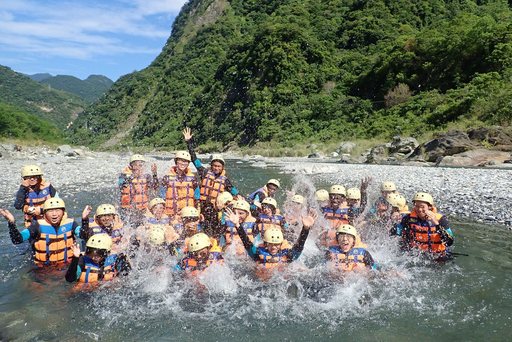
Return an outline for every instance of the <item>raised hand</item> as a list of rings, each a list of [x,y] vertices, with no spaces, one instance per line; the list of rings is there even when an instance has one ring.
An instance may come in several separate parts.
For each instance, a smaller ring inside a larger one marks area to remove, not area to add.
[[[6,209],[0,208],[0,215],[4,217],[8,222],[13,223],[15,222],[14,216]]]
[[[157,175],[157,167],[156,163],[153,163],[151,166],[151,170],[153,175]]]
[[[78,242],[75,242],[72,246],[71,248],[73,253],[73,256],[78,258],[81,254],[81,250],[79,244],[78,246]]]
[[[307,216],[303,216],[302,218],[303,228],[307,230],[311,228],[314,224],[318,216],[317,212],[315,210],[311,209],[310,209]]]
[[[371,184],[373,179],[369,176],[367,176],[361,180],[361,184],[360,188],[361,192],[363,192],[368,188],[369,184]]]
[[[226,208],[225,212],[228,219],[236,225],[239,223],[239,218],[238,214],[234,213],[232,209],[230,208]]]
[[[182,131],[185,141],[187,141],[188,142],[193,136],[192,132],[191,134],[191,129],[188,127],[187,127]]]
[[[26,188],[29,188],[30,186],[30,178],[24,179],[23,177],[22,180],[21,185]]]
[[[92,207],[90,205],[86,205],[82,213],[82,219],[86,220],[87,218],[88,220],[89,215],[92,211]]]

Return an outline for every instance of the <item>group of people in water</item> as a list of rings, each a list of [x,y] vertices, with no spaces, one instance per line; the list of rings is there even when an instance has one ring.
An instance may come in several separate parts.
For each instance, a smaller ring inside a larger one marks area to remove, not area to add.
[[[95,283],[110,280],[121,274],[128,274],[130,270],[130,256],[137,252],[144,253],[154,249],[164,255],[175,255],[178,259],[175,270],[194,278],[213,264],[224,263],[223,253],[229,250],[241,258],[247,258],[254,260],[257,277],[264,280],[283,270],[300,257],[312,227],[320,227],[316,242],[325,253],[326,267],[333,272],[369,271],[380,269],[359,233],[370,223],[383,227],[393,236],[398,236],[402,250],[416,250],[435,259],[442,260],[449,258],[454,238],[447,218],[436,210],[433,198],[429,193],[419,192],[414,195],[410,212],[405,197],[399,194],[394,182],[382,181],[380,197],[373,203],[368,203],[368,179],[362,180],[360,188],[347,188],[337,183],[327,190],[321,189],[316,191],[314,200],[295,193],[284,210],[280,209],[275,197],[281,186],[279,180],[271,179],[263,186],[247,196],[242,196],[227,176],[223,155],[213,153],[209,166],[204,166],[194,153],[191,129],[182,131],[189,150],[176,151],[173,165],[161,179],[155,164],[151,165],[151,173],[145,173],[145,157],[136,153],[130,157],[129,164],[119,176],[120,203],[117,210],[114,204],[100,204],[92,216],[93,207],[85,206],[80,223],[67,216],[66,205],[50,182],[43,177],[42,169],[36,165],[25,165],[21,171],[22,181],[13,206],[24,213],[24,228],[20,230],[11,212],[0,208],[0,213],[8,222],[10,237],[14,245],[29,241],[32,246],[34,263],[41,268],[68,268],[65,277],[68,282]],[[165,198],[158,197],[160,188],[164,190]],[[191,163],[198,172],[192,172]]]

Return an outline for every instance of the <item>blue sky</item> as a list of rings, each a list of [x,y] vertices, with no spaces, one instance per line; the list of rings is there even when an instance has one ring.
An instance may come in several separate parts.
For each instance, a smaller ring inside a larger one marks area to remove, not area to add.
[[[125,74],[142,69],[150,64],[161,51],[170,34],[173,21],[186,0],[6,0],[0,0],[0,65],[7,66],[16,71],[28,74],[43,73],[72,75],[82,79],[91,74],[102,74],[114,80]]]

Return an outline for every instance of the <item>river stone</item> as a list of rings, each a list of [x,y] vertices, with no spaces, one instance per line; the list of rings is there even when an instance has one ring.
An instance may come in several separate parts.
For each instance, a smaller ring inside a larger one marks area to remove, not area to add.
[[[419,145],[416,139],[412,137],[407,137],[403,138],[399,136],[393,136],[393,140],[390,144],[389,151],[390,154],[398,154],[407,155],[413,152]],[[400,159],[401,155],[394,156],[398,159]]]
[[[68,157],[72,157],[77,155],[77,154],[74,149],[73,149],[68,145],[62,145],[57,148],[57,150],[58,152],[63,155]]]
[[[336,152],[332,152],[331,154],[330,152],[330,157],[334,158],[339,157],[339,154]]]
[[[372,148],[369,153],[366,159],[365,163],[370,164],[383,162],[387,160],[387,156],[388,144],[383,144],[385,145],[378,145]]]
[[[315,152],[310,154],[309,153],[308,158],[322,158],[325,156],[320,152]]]
[[[477,166],[494,165],[503,164],[506,160],[510,158],[510,154],[507,152],[496,151],[484,149],[476,149],[469,151],[465,152],[453,155],[454,156],[446,156],[442,158],[438,165],[441,166]]]
[[[473,140],[485,145],[485,144],[489,145],[494,149],[502,150],[507,151],[512,151],[512,128],[508,127],[493,126],[489,127],[484,127],[468,130],[468,137]]]
[[[348,141],[349,142],[344,142],[340,143],[338,150],[338,153],[344,154],[345,153],[351,154],[353,150],[356,146],[356,144],[352,142]]]
[[[451,131],[442,134],[436,138],[427,142],[424,144],[417,147],[409,157],[410,159],[422,158],[427,161],[432,162],[439,162],[439,160],[445,156],[450,156],[470,150],[476,147],[474,143],[471,141],[466,133],[461,131]]]

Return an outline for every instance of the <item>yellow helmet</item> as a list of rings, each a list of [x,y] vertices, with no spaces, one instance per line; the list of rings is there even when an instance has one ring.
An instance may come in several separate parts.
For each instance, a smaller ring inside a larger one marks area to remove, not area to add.
[[[328,201],[329,199],[329,192],[326,190],[324,189],[320,189],[315,192],[315,198],[316,200],[321,202]]]
[[[102,204],[97,207],[97,208],[95,216],[108,215],[117,215],[116,210],[114,206],[110,204]]]
[[[159,204],[161,204],[165,205],[165,200],[161,198],[153,198],[149,203],[149,208],[150,210],[155,206]]]
[[[186,206],[188,207],[184,207],[181,211],[181,215],[184,219],[184,217],[190,218],[188,217],[199,218],[200,215],[198,209],[195,209],[197,208],[190,206]]]
[[[346,196],[346,190],[344,186],[342,185],[332,185],[329,191],[329,194],[339,194],[345,196]]]
[[[221,209],[225,207],[227,203],[233,201],[233,197],[230,192],[225,191],[221,193],[217,196],[216,203],[218,209]]]
[[[21,170],[21,175],[22,177],[35,176],[42,176],[43,174],[42,169],[37,165],[25,165],[27,166],[23,166]]]
[[[395,183],[390,181],[384,181],[381,185],[381,191],[397,191]]]
[[[356,228],[354,226],[347,224],[343,224],[336,229],[336,235],[341,234],[348,234],[354,236],[355,239],[358,236]]]
[[[224,165],[225,165],[225,161],[222,155],[220,154],[212,154],[211,157],[211,162],[216,161],[218,161]]]
[[[401,209],[402,208],[406,205],[406,199],[400,194],[396,193],[392,193],[388,195],[386,199],[389,204],[393,207]]]
[[[266,197],[261,203],[261,204],[265,204],[273,206],[275,208],[277,208],[277,203],[275,199],[271,197]]]
[[[264,233],[263,241],[267,243],[271,243],[278,244],[283,243],[284,239],[282,231],[279,227],[275,226],[271,226],[271,227],[266,229]]]
[[[112,246],[112,239],[108,234],[104,233],[99,233],[101,234],[95,234],[89,238],[86,244],[86,247],[90,248],[101,249],[108,251],[110,251]]]
[[[271,184],[275,185],[279,188],[280,188],[280,184],[279,180],[275,179],[272,179],[268,180],[267,184]]]
[[[65,205],[64,201],[60,198],[54,197],[55,198],[50,198],[45,201],[43,207],[43,212],[53,209],[61,209],[65,210]]]
[[[419,193],[416,193],[413,199],[413,203],[415,201],[420,201],[425,202],[431,205],[432,207],[434,204],[433,198],[430,194],[422,192],[417,192]]]
[[[191,252],[195,252],[207,247],[211,247],[211,242],[209,236],[204,233],[197,233],[190,238],[188,242],[188,251]]]
[[[154,245],[160,245],[164,244],[165,240],[165,230],[160,226],[153,226],[149,235],[149,242]]]
[[[145,156],[143,156],[139,154],[135,154],[130,157],[130,163],[134,162],[135,161],[140,161],[144,162],[146,161],[144,157]]]
[[[294,195],[293,197],[292,195],[291,201],[295,203],[302,204],[304,203],[304,197],[300,195]]]
[[[233,209],[237,209],[247,211],[245,212],[250,212],[250,204],[244,200],[236,200],[233,205]]]
[[[361,198],[361,193],[359,188],[349,188],[346,193],[347,195],[347,199],[358,200],[362,199]]]
[[[175,159],[182,159],[191,162],[191,156],[189,152],[185,151],[177,151],[175,154]]]

